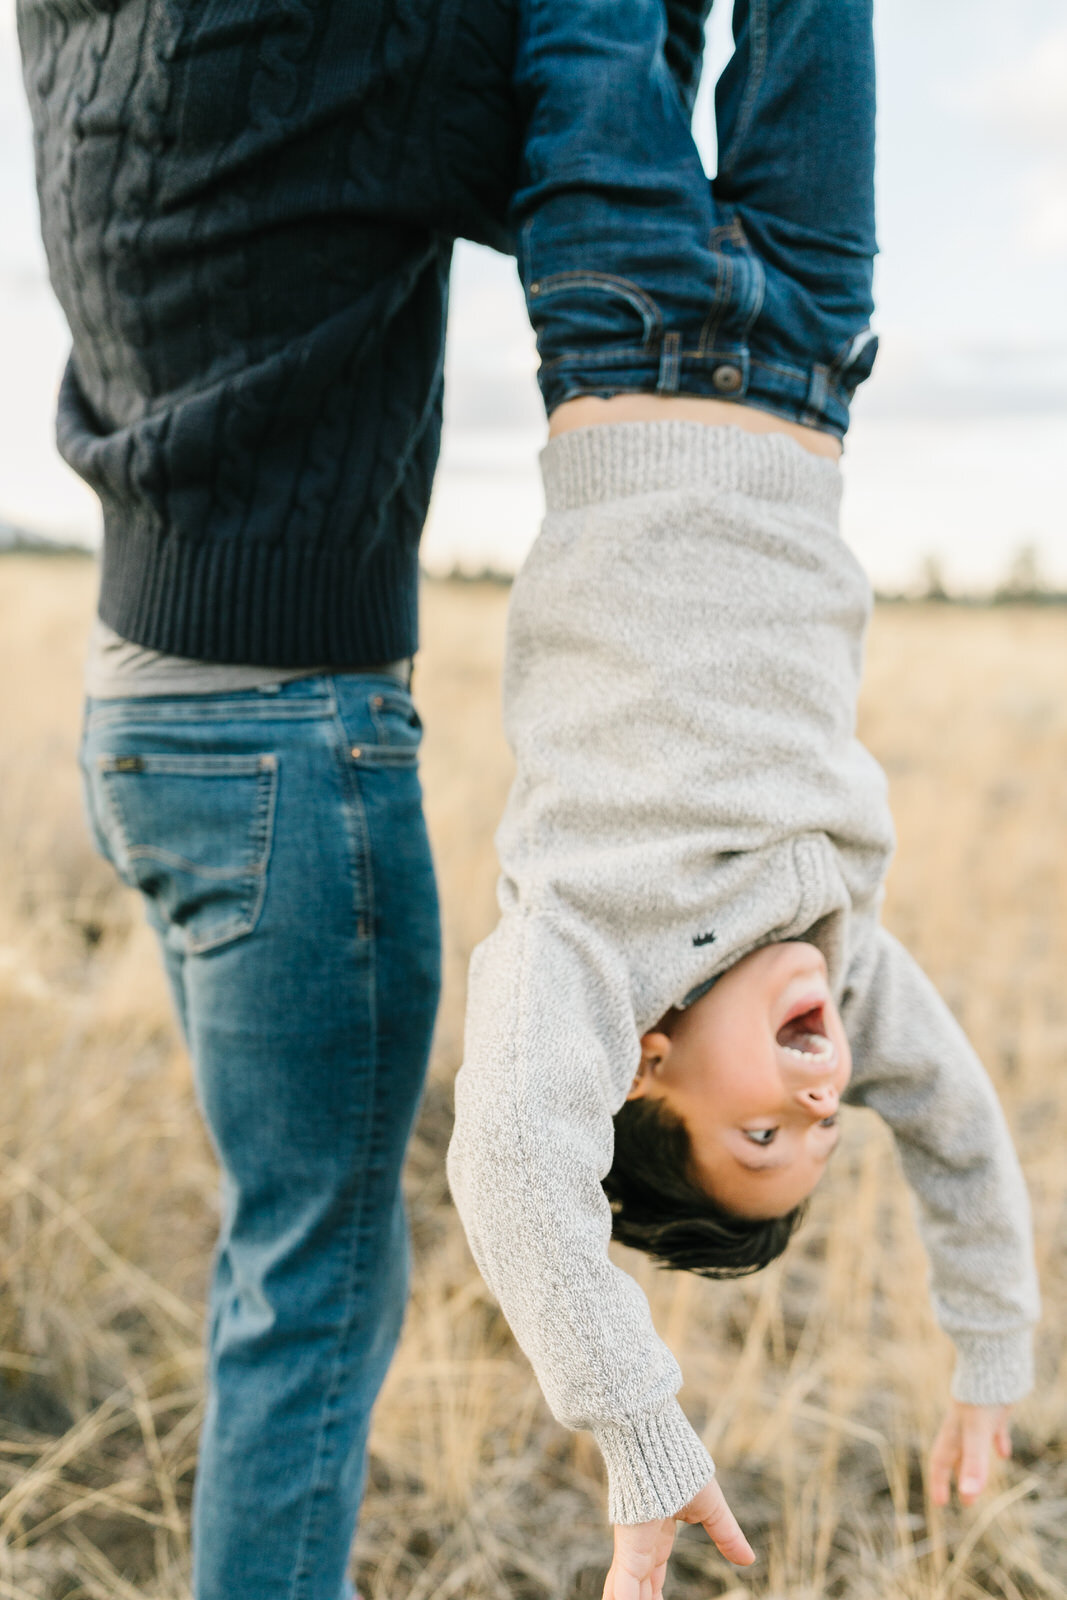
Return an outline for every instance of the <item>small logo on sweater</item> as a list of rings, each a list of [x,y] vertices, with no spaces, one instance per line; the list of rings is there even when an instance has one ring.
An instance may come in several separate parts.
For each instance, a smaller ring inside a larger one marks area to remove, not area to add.
[[[700,947],[709,945],[715,942],[716,938],[716,934],[713,930],[705,933],[694,936],[691,943],[695,947]]]

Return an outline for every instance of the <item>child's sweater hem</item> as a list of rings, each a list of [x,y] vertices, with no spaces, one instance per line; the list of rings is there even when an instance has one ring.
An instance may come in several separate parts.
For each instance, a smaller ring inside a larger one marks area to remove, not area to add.
[[[608,1517],[613,1524],[633,1524],[674,1516],[715,1474],[715,1463],[689,1423],[677,1400],[671,1399],[662,1411],[625,1422],[597,1422],[590,1427],[604,1458],[609,1480]]]
[[[986,1406],[1012,1404],[1026,1396],[1034,1386],[1033,1334],[1028,1327],[1017,1331],[999,1334],[954,1332],[952,1336],[957,1355],[957,1363],[951,1386],[952,1397],[961,1403]]]

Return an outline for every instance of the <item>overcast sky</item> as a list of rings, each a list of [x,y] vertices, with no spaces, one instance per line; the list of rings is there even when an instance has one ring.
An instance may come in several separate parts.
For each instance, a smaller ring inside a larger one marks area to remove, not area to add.
[[[1067,407],[1067,11],[1060,0],[886,0],[877,8],[879,69],[877,322],[883,336],[877,379],[866,388],[867,409],[965,413]],[[519,304],[507,265],[487,259],[462,262],[455,297],[453,374],[464,390],[464,405],[499,419],[501,395],[473,394],[466,347],[480,338],[486,352],[499,352],[502,333],[516,325]],[[694,126],[709,169],[715,161],[710,88],[729,47],[729,6],[713,10],[709,60]]]
[[[1001,523],[1017,507],[1002,540],[1032,536],[1052,549],[1061,540],[1067,576],[1067,473],[1058,465],[1067,455],[1067,20],[1061,0],[882,0],[877,17],[879,67],[877,320],[883,344],[876,375],[862,392],[850,441],[850,492],[854,538],[878,559],[885,537],[885,488],[901,476],[895,455],[927,445],[924,489],[910,536],[924,546],[972,537],[975,518]],[[427,549],[444,565],[466,522],[503,552],[525,548],[536,512],[534,453],[543,428],[533,378],[534,356],[510,262],[461,246],[454,281],[449,355],[448,438],[437,518]],[[0,0],[0,520],[85,534],[96,524],[92,500],[52,457],[50,412],[67,335],[43,285],[43,260],[37,239],[27,118],[18,72],[13,0]],[[707,87],[728,49],[728,6],[713,15]],[[707,94],[697,112],[697,134],[709,166],[715,159]],[[507,483],[518,480],[512,526],[494,533]],[[1003,437],[1011,460],[990,461]],[[982,492],[982,473],[991,474],[989,495]],[[949,471],[963,494],[953,497]]]

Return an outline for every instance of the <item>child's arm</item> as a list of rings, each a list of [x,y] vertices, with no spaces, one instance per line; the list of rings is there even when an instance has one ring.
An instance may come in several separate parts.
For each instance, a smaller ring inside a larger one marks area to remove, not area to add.
[[[579,924],[511,911],[475,954],[471,967],[465,1060],[456,1082],[456,1125],[448,1156],[448,1180],[478,1265],[532,1365],[555,1417],[569,1427],[591,1429],[608,1465],[610,1521],[631,1524],[671,1516],[689,1501],[714,1473],[714,1463],[674,1398],[682,1379],[676,1359],[655,1333],[646,1298],[637,1284],[609,1260],[610,1208],[600,1182],[612,1163],[612,1113],[625,1097],[639,1054],[626,974],[603,945]]]
[[[920,1232],[931,1264],[931,1297],[937,1320],[956,1346],[957,1362],[951,1390],[955,1402],[996,1407],[1018,1400],[1032,1388],[1032,1328],[1040,1309],[1032,1246],[1028,1196],[1006,1121],[989,1078],[947,1006],[908,953],[884,929],[876,929],[853,964],[841,1008],[854,1056],[854,1075],[844,1099],[873,1108],[892,1128],[907,1179],[915,1194]]]

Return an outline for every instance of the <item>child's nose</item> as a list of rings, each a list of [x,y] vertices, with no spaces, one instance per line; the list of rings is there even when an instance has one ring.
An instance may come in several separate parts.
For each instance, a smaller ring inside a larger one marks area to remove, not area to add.
[[[835,1114],[839,1106],[839,1096],[836,1087],[832,1085],[808,1086],[797,1092],[795,1098],[800,1105],[814,1116],[821,1119]]]

